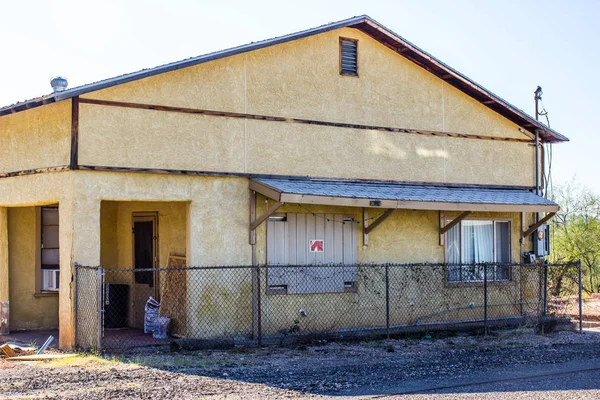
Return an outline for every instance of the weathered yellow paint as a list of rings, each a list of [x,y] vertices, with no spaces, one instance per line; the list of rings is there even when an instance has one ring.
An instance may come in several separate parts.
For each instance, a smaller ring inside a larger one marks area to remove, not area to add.
[[[0,144],[0,173],[10,172],[49,167],[64,166],[69,164],[70,152],[71,124],[71,100],[67,100],[1,117],[0,118]]]
[[[279,122],[236,119],[82,104],[80,130],[80,164],[87,165],[180,169],[211,171],[444,182],[500,184],[534,186],[534,149],[526,143],[499,142],[330,127]],[[357,30],[341,29],[195,66],[87,94],[83,97],[107,100],[145,103],[337,122],[431,130],[509,138],[528,138],[518,131],[518,126]],[[339,75],[339,36],[359,39],[359,78]]]
[[[36,297],[36,279],[38,264],[37,255],[40,244],[39,239],[39,220],[36,216],[36,207],[24,207],[22,208],[12,208],[8,209],[9,264],[10,322],[11,330],[46,328],[53,328],[58,327],[58,296],[44,297]]]
[[[337,293],[278,295],[267,295],[264,284],[261,288],[263,295],[263,334],[277,334],[291,329],[310,330],[324,330],[347,327],[385,326],[385,269],[379,268],[359,267],[357,293]],[[391,325],[439,322],[457,320],[483,319],[483,289],[481,284],[449,285],[444,267],[393,267],[389,269],[390,283],[390,321]],[[362,229],[362,208],[286,204],[276,212],[317,213],[331,213],[354,215],[359,224],[357,243],[358,264],[407,263],[445,263],[445,247],[439,245],[439,212],[433,211],[397,210],[369,235],[369,246],[363,246]],[[520,281],[524,280],[529,291],[523,294],[525,300],[537,301],[539,293],[530,288],[537,288],[540,277],[532,271],[526,271],[525,278],[516,273],[510,283],[499,285],[491,284],[489,288],[490,308],[487,317],[496,318],[520,316],[519,306],[504,304],[521,302]],[[511,221],[511,249],[514,262],[520,262],[520,215],[516,213],[472,213],[472,218],[486,218],[507,219]],[[266,264],[266,223],[257,228],[257,254],[259,263]],[[259,196],[257,215],[265,211],[264,198]],[[384,211],[371,209],[368,218],[377,218]],[[301,317],[297,312],[302,308],[308,313],[307,317]],[[459,213],[445,213],[450,219]],[[334,317],[331,310],[337,310]],[[264,283],[266,278],[265,273],[262,277]]]
[[[133,251],[132,246],[132,219],[134,213],[143,212],[158,212],[158,267],[167,267],[169,253],[186,254],[187,202],[125,202],[103,201],[101,207],[101,265],[105,268],[132,268]]]
[[[72,171],[0,179],[0,238],[2,242],[2,207],[22,207],[8,210],[8,266],[2,264],[5,254],[0,243],[0,279],[9,273],[12,328],[54,325],[35,313],[53,305],[59,309],[60,347],[69,349],[74,343],[73,264],[131,267],[131,213],[139,211],[159,212],[159,263],[164,266],[169,252],[186,253],[188,265],[249,265],[253,259],[248,239],[248,179],[148,174]],[[253,120],[237,119],[81,104],[78,161],[83,165],[194,170],[312,176],[533,186],[534,182],[534,149],[526,143],[499,142]],[[510,138],[525,138],[515,125],[359,31],[345,28],[89,93],[83,97],[118,101],[155,104],[336,122],[430,130]],[[69,100],[0,118],[0,173],[69,164],[71,116]],[[239,332],[252,324],[251,279],[250,272],[214,270],[188,274],[189,322],[199,329],[191,335]],[[439,214],[433,211],[398,210],[369,236],[369,246],[362,247],[362,224],[358,230],[358,263],[444,262],[444,248],[438,244]],[[381,324],[380,297],[366,286],[377,279],[369,269],[359,281],[357,294],[269,296],[272,323],[265,328],[275,332],[295,324],[299,307],[312,309],[307,320],[300,320],[301,329],[328,328],[328,321],[318,319],[320,306],[340,309],[339,325]],[[449,287],[442,272],[433,272],[424,283],[407,272],[394,278],[399,289],[393,297],[392,317],[396,324],[413,322],[430,308],[458,308],[479,292],[477,287]],[[30,225],[33,206],[58,203],[60,212],[61,289],[59,298],[35,298],[30,290],[35,281],[30,257],[35,257],[35,223]],[[339,36],[358,39],[360,78],[339,76]],[[519,260],[519,214],[488,214],[513,219],[513,260]],[[312,212],[345,213],[362,219],[362,211],[356,208],[308,206]],[[266,263],[265,224],[257,230],[257,262]],[[443,303],[424,303],[423,292],[444,290]],[[509,299],[516,296],[516,283],[490,288]],[[481,308],[454,310],[452,318],[481,312]],[[489,315],[509,315],[515,310],[505,307]],[[279,212],[298,212],[298,205],[285,205]],[[6,291],[0,282],[0,300]],[[264,209],[264,202],[259,201],[259,215]],[[376,217],[381,211],[372,210],[370,217]],[[450,318],[450,313],[435,318]]]
[[[104,100],[118,100],[127,102],[153,104],[166,104],[178,107],[208,109],[235,112],[244,112],[244,55],[239,55],[162,74],[101,90],[81,96]]]
[[[244,150],[244,121],[238,120],[152,111],[137,110],[80,104],[80,139],[79,162],[83,165],[93,165],[141,168],[152,168],[158,165],[162,168],[213,171],[243,172],[244,166],[243,154]],[[111,140],[113,144],[108,147]]]
[[[6,334],[10,332],[9,323],[9,266],[8,243],[8,211],[6,207],[0,207],[0,334]]]

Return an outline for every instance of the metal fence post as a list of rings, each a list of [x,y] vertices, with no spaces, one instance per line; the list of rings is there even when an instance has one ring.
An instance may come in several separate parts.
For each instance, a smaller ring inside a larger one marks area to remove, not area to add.
[[[488,263],[484,264],[484,333],[487,337],[488,333],[488,279],[487,268],[487,264]]]
[[[547,316],[547,300],[548,294],[547,296],[548,290],[548,262],[546,259],[544,262],[544,278],[543,285],[544,283],[543,290],[543,317]]]
[[[102,298],[103,296],[103,282],[104,272],[102,266],[98,266],[97,272],[98,296],[97,300],[98,302],[98,326],[97,339],[98,351],[102,351],[103,327],[103,313],[104,311]]]
[[[390,339],[390,312],[389,291],[389,266],[387,263],[385,266],[385,272],[386,302],[386,325],[387,339]]]
[[[78,308],[79,304],[78,291],[78,274],[79,270],[78,265],[76,262],[74,265],[75,272],[74,270],[74,313],[75,325],[74,329],[75,333],[75,346],[79,346],[78,339]]]
[[[582,333],[582,325],[583,315],[582,317],[583,312],[582,295],[582,263],[580,258],[578,261],[578,272],[579,294],[579,332]]]
[[[257,323],[258,327],[257,330],[257,334],[258,346],[261,347],[262,345],[262,320],[261,293],[261,270],[260,265],[256,265],[257,283],[257,294],[258,292],[257,299]]]

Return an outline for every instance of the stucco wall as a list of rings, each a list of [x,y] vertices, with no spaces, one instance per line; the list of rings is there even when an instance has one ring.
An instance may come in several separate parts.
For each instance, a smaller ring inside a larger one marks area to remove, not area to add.
[[[261,286],[263,297],[263,330],[265,334],[277,334],[296,329],[303,331],[359,327],[365,328],[385,326],[385,268],[358,267],[357,293],[337,293],[270,295],[266,293],[266,283]],[[390,321],[391,325],[440,322],[451,320],[483,320],[483,288],[481,284],[461,285],[448,284],[445,267],[391,267],[389,271],[390,287]],[[370,234],[368,247],[363,245],[362,222],[358,226],[357,252],[359,264],[445,262],[445,247],[439,245],[439,213],[435,211],[397,210]],[[521,277],[520,269],[515,269],[510,283],[499,285],[491,284],[488,290],[490,302],[489,318],[513,317],[521,315],[520,306],[509,304],[524,301],[536,303],[539,298],[539,277],[532,269],[525,270],[525,278]],[[358,208],[285,204],[277,212],[318,213],[336,213],[355,216],[357,221],[362,221],[362,210]],[[473,218],[508,218],[511,222],[511,249],[513,261],[520,262],[520,213],[472,213]],[[257,252],[259,263],[266,263],[266,227],[263,223],[257,231]],[[368,218],[376,218],[381,214],[381,210],[371,210]],[[265,210],[263,198],[258,203],[258,216]],[[300,308],[307,312],[306,318],[298,315]],[[450,218],[458,213],[445,213]],[[525,244],[525,249],[529,249],[528,239]],[[532,223],[529,217],[525,223]],[[267,277],[263,274],[263,283]]]
[[[9,316],[10,312],[9,309],[10,305],[9,298],[9,269],[8,246],[8,209],[5,207],[0,207],[0,335],[5,334],[9,332]]]
[[[37,255],[40,244],[39,239],[39,220],[36,216],[36,207],[25,207],[23,208],[10,208],[8,212],[9,264],[10,322],[11,330],[46,328],[53,328],[58,327],[58,296],[42,297],[36,296],[36,279],[38,264]]]
[[[10,172],[49,167],[64,166],[69,164],[71,132],[71,100],[63,101],[5,116],[0,117],[0,164],[0,173]]]
[[[66,347],[71,344],[72,324],[72,264],[94,265],[115,263],[130,266],[131,254],[124,248],[131,245],[130,214],[134,211],[159,211],[159,234],[173,241],[173,250],[160,244],[161,260],[165,258],[164,252],[186,249],[189,265],[251,265],[251,247],[248,243],[248,180],[241,178],[219,178],[127,173],[76,171],[0,179],[0,204],[14,206],[60,203],[61,283],[61,343]],[[249,272],[224,273],[215,270],[187,277],[194,289],[188,292],[190,323],[199,328],[197,333],[205,335],[216,327],[225,332],[247,332],[251,324],[251,282]],[[360,263],[444,261],[444,248],[438,244],[439,214],[435,211],[398,210],[370,235],[368,248],[362,246],[362,224],[358,230],[358,259]],[[380,324],[380,297],[364,296],[357,300],[353,294],[299,295],[274,297],[270,306],[271,330],[285,328],[301,307],[311,307],[311,316],[319,315],[334,305],[342,310],[358,308],[365,324]],[[362,218],[362,209],[347,207],[303,206],[287,204],[278,211],[354,214],[359,222]],[[406,299],[411,298],[423,305],[421,282],[411,279],[400,284],[404,291],[396,300],[399,314],[406,315]],[[431,308],[463,305],[473,288],[443,288],[439,285],[426,290],[448,290],[449,296],[442,296],[444,303],[431,303]],[[474,216],[512,217],[512,249],[515,262],[519,259],[519,243],[520,215],[503,213],[475,213]],[[26,229],[33,214],[34,207],[8,209],[12,223],[8,230]],[[10,252],[11,261],[18,256],[20,264],[35,253],[33,238],[18,241],[19,249]],[[262,224],[257,231],[257,256],[260,263],[265,263],[266,225]],[[35,299],[29,290],[27,298],[20,301],[21,307],[32,308],[45,299]],[[507,285],[503,288],[506,299],[513,295],[515,286]],[[259,195],[257,215],[265,211],[264,198]],[[427,284],[442,284],[444,280],[434,274]],[[10,291],[21,290],[11,274]],[[367,292],[366,281],[359,281],[359,294]],[[160,231],[167,220],[178,221],[165,231]],[[313,321],[312,327],[326,326],[327,321]],[[381,214],[381,210],[371,210],[369,217],[374,218]],[[124,249],[121,255],[114,252],[115,245]],[[214,313],[215,306],[224,311],[221,316]],[[479,312],[478,308],[464,312],[470,315]],[[526,226],[531,223],[532,214],[527,214]],[[18,280],[33,285],[34,279]],[[418,307],[414,306],[408,309],[415,314]],[[17,305],[16,318],[22,313]],[[526,239],[525,250],[529,249],[530,243]],[[505,307],[502,315],[512,311]],[[352,319],[339,322],[357,323]],[[535,295],[526,291],[525,296]],[[100,243],[108,243],[105,249]]]
[[[106,268],[132,268],[132,221],[133,213],[146,212],[158,212],[158,251],[159,267],[167,267],[169,253],[186,254],[187,209],[189,205],[185,202],[125,202],[103,201],[101,205],[101,265]]]
[[[181,169],[422,181],[521,185],[534,186],[534,150],[527,144],[417,135],[278,122],[236,119],[82,104],[80,130],[80,163],[86,165]],[[510,138],[527,139],[514,124],[357,30],[341,29],[160,75],[87,94],[88,98],[164,105],[349,123],[432,130]],[[359,78],[339,76],[339,36],[359,39]]]

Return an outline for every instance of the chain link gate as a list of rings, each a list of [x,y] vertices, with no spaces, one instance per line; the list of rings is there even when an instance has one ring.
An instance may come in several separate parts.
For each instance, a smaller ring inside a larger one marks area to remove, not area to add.
[[[103,287],[103,270],[101,266],[95,267],[91,267],[75,265],[75,342],[77,347],[86,350],[92,350],[99,351],[102,349],[103,327],[102,299]]]

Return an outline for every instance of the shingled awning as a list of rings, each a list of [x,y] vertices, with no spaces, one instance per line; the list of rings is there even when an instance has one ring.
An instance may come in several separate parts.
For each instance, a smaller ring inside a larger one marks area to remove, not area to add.
[[[334,181],[303,179],[289,179],[255,178],[250,181],[250,189],[281,203],[294,203],[399,209],[408,209],[454,211],[532,212],[557,212],[559,208],[557,204],[526,189],[484,187],[460,187],[369,182],[359,181]]]

